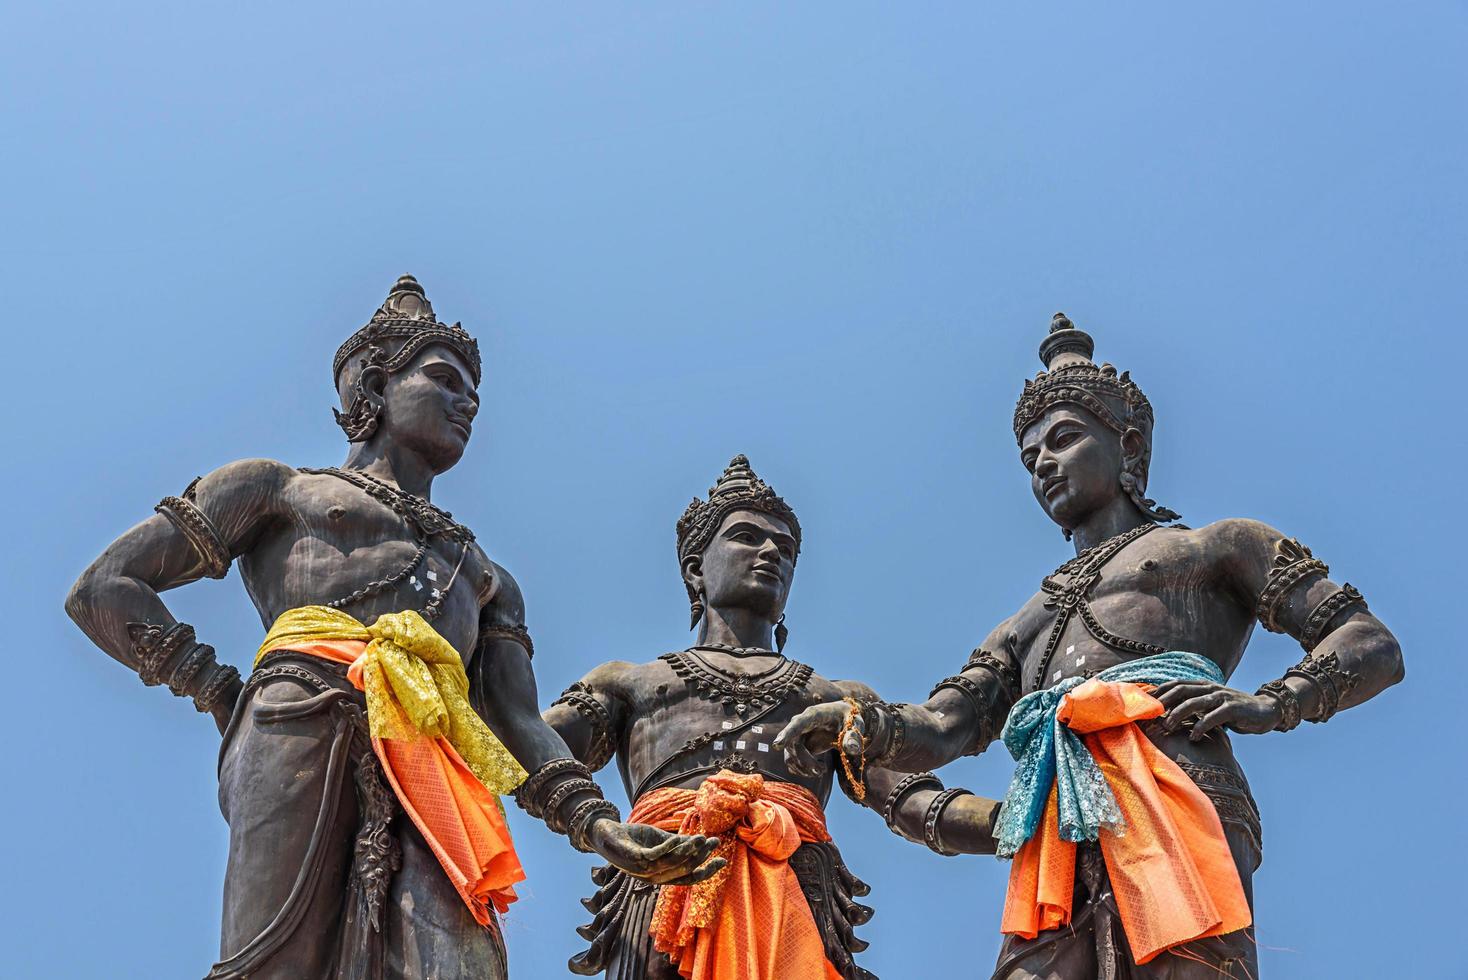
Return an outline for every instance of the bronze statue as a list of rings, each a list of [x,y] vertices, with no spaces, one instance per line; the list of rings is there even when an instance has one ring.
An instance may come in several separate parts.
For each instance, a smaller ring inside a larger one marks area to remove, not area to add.
[[[941,849],[1014,856],[995,978],[1078,977],[1258,977],[1252,922],[1251,876],[1261,860],[1259,815],[1227,734],[1286,731],[1364,702],[1404,677],[1399,644],[1351,585],[1337,585],[1309,549],[1257,520],[1228,519],[1194,530],[1146,496],[1154,419],[1151,405],[1127,374],[1092,362],[1093,340],[1058,313],[1039,352],[1047,370],[1025,384],[1012,424],[1037,501],[1075,546],[1076,554],[1043,580],[1039,592],[990,634],[957,674],[940,682],[923,705],[870,703],[854,725],[842,701],[810,708],[792,721],[777,739],[795,773],[820,771],[810,753],[840,740],[846,754],[917,774],[891,788],[888,809],[912,810],[906,797],[928,793],[929,844]],[[964,834],[928,770],[983,750],[1001,729],[1003,742],[1020,764],[999,812],[970,809]],[[1251,695],[1226,685],[1243,654],[1255,621],[1300,640],[1305,659]]]
[[[480,358],[477,344],[461,326],[440,323],[417,280],[404,275],[368,324],[341,345],[333,366],[350,448],[343,466],[302,470],[263,458],[233,462],[198,480],[112,544],[79,579],[66,603],[68,613],[96,644],[151,685],[163,683],[213,717],[223,737],[219,771],[221,808],[231,830],[219,961],[209,978],[483,978],[507,975],[498,919],[522,875],[495,794],[518,789],[550,827],[629,874],[657,882],[693,880],[718,870],[722,862],[705,862],[718,841],[626,824],[539,713],[522,597],[515,580],[481,550],[472,532],[429,501],[432,480],[461,459],[479,408]],[[268,634],[248,679],[216,661],[212,649],[169,614],[158,593],[207,577],[222,578],[235,560]]]
[[[579,759],[595,770],[614,758],[634,807],[630,819],[680,831],[723,835],[718,854],[730,864],[702,885],[657,887],[609,867],[594,872],[597,894],[586,903],[595,920],[579,931],[592,945],[571,960],[572,973],[628,980],[690,977],[699,980],[768,980],[799,977],[870,978],[852,957],[867,946],[852,932],[873,914],[853,899],[869,890],[847,870],[825,827],[824,809],[831,790],[834,752],[826,752],[821,770],[804,775],[790,770],[772,743],[781,726],[808,706],[829,700],[874,696],[862,685],[825,679],[785,654],[784,612],[800,548],[801,528],[792,509],[759,478],[743,455],[735,457],[704,499],[695,498],[677,525],[677,552],[698,638],[692,646],[644,663],[604,663],[568,689],[543,715]],[[855,783],[841,775],[843,788],[858,795],[862,774],[854,771]],[[902,776],[871,773],[872,780],[884,787]]]

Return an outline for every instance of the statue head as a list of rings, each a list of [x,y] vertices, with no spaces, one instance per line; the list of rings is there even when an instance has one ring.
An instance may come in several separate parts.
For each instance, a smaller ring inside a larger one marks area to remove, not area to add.
[[[745,455],[736,455],[704,499],[695,497],[677,523],[677,547],[680,567],[691,604],[691,626],[696,627],[707,608],[744,608],[755,612],[777,625],[782,618],[800,548],[801,529],[791,507],[753,472]],[[777,646],[783,647],[785,633],[783,625],[776,626]]]
[[[1031,473],[1032,489],[1043,510],[1070,536],[1070,531],[1120,495],[1125,495],[1145,517],[1158,521],[1176,520],[1181,516],[1146,497],[1154,420],[1151,404],[1126,371],[1119,374],[1111,364],[1093,364],[1094,342],[1062,313],[1056,313],[1039,355],[1047,369],[1026,382],[1014,414],[1013,427],[1025,466]]]
[[[482,372],[477,342],[457,323],[449,326],[437,320],[420,284],[411,275],[400,277],[377,312],[337,350],[332,368],[343,410],[333,412],[351,443],[381,440],[415,449],[438,473],[448,469],[462,456],[479,403],[477,388]]]

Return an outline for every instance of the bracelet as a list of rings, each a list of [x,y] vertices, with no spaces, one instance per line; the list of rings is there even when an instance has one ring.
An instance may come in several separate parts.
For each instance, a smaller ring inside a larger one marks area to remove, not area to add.
[[[1302,629],[1299,639],[1301,644],[1307,652],[1312,651],[1328,634],[1326,629],[1339,613],[1352,606],[1359,604],[1365,610],[1367,606],[1362,594],[1347,582],[1343,587],[1330,595],[1319,603],[1311,613]]]
[[[943,787],[942,781],[931,772],[910,773],[897,783],[888,795],[882,811],[884,820],[889,828],[893,830],[898,807],[907,793],[925,784],[933,784],[941,791]]]
[[[1255,694],[1273,697],[1280,706],[1282,715],[1281,719],[1274,730],[1285,732],[1293,730],[1301,722],[1301,705],[1295,692],[1280,679],[1265,683]]]
[[[185,491],[183,497],[167,496],[155,506],[155,511],[164,515],[185,537],[195,552],[205,576],[217,579],[225,577],[230,565],[229,552],[221,536],[210,520],[191,500],[196,479]]]
[[[1341,668],[1336,653],[1332,652],[1318,659],[1308,655],[1295,667],[1286,672],[1285,677],[1295,676],[1306,680],[1314,686],[1320,698],[1317,716],[1307,719],[1313,723],[1325,723],[1339,710],[1341,700],[1359,683],[1359,675]]]
[[[900,709],[906,705],[899,703],[889,703],[878,700],[866,703],[863,709],[863,719],[870,734],[868,742],[886,741],[882,752],[868,760],[868,765],[885,766],[898,756],[904,747],[907,730],[906,721]],[[877,738],[880,732],[882,739]]]
[[[139,677],[146,686],[157,686],[164,681],[164,668],[178,650],[194,644],[195,634],[193,627],[185,623],[176,623],[170,627],[141,623],[127,623],[127,629],[132,642]]]
[[[953,799],[961,795],[973,795],[970,791],[960,788],[950,788],[938,793],[927,808],[924,820],[924,842],[934,852],[944,856],[953,856],[959,853],[946,848],[942,843],[938,827],[942,813]]]
[[[590,770],[577,760],[568,756],[549,760],[528,777],[514,792],[516,803],[532,817],[540,818],[544,810],[543,802],[540,798],[550,778],[569,771],[589,780],[591,776]]]
[[[144,623],[127,623],[127,629],[133,646],[139,677],[146,686],[157,686],[166,682],[170,692],[176,696],[193,698],[196,709],[201,712],[211,712],[239,678],[239,671],[231,665],[217,663],[214,648],[196,641],[194,628],[187,623],[177,623],[168,627]]]
[[[1256,617],[1266,630],[1278,633],[1284,632],[1284,628],[1277,623],[1278,608],[1300,583],[1315,575],[1327,575],[1330,569],[1325,563],[1314,557],[1310,549],[1295,539],[1284,539],[1276,544],[1276,553],[1264,587],[1257,601],[1255,612]]]
[[[492,639],[503,639],[519,644],[525,651],[527,656],[533,660],[534,652],[534,646],[527,628],[522,625],[495,625],[483,627],[478,634],[478,644],[482,645]]]
[[[215,652],[211,645],[197,643],[176,660],[167,682],[170,692],[176,696],[188,696],[194,688],[194,682],[205,666],[215,662]]]
[[[592,727],[592,736],[586,762],[591,770],[601,769],[615,752],[615,740],[612,733],[613,723],[609,710],[584,683],[578,681],[565,690],[551,705],[569,704]]]
[[[240,680],[240,672],[233,666],[215,664],[213,673],[194,697],[196,711],[203,713],[212,712],[229,689]]]
[[[992,724],[990,710],[985,702],[983,690],[979,683],[972,678],[960,674],[946,678],[936,684],[928,696],[931,700],[940,690],[949,689],[957,691],[965,697],[974,711],[978,727],[977,736],[965,755],[978,755],[992,740]]]
[[[560,809],[562,804],[571,797],[579,793],[594,792],[598,798],[602,795],[598,786],[593,780],[580,777],[573,777],[557,784],[548,794],[543,807],[543,818],[550,829],[559,833],[565,833],[568,824],[560,819]]]
[[[584,853],[591,853],[595,850],[586,841],[586,834],[596,817],[604,815],[620,822],[621,814],[615,804],[603,798],[597,798],[582,802],[574,810],[568,822],[567,835],[573,847]]]
[[[962,673],[978,669],[987,670],[999,681],[1002,698],[1011,704],[1015,699],[1019,684],[1018,671],[1012,666],[1002,661],[996,655],[977,647],[963,667]]]

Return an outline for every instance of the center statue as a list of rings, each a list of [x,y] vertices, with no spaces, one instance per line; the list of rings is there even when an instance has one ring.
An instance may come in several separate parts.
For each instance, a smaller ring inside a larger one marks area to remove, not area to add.
[[[433,479],[460,461],[479,408],[480,357],[477,344],[462,327],[438,322],[419,283],[404,275],[374,316],[339,348],[332,369],[344,410],[336,415],[352,446],[342,467],[298,468],[260,458],[232,463],[196,481],[115,542],[80,578],[66,604],[69,614],[96,644],[151,685],[163,684],[213,717],[222,734],[219,801],[230,830],[220,960],[208,978],[491,980],[507,976],[499,921],[522,874],[497,796],[515,789],[553,829],[622,870],[655,882],[698,880],[723,866],[707,859],[718,842],[622,822],[586,770],[539,715],[521,592],[513,578],[483,552],[471,531],[428,500]],[[234,560],[266,631],[248,679],[215,661],[213,649],[170,615],[158,593],[207,577],[223,578]]]
[[[1035,596],[991,633],[958,674],[939,682],[924,705],[869,703],[855,720],[844,702],[811,707],[776,738],[795,772],[820,771],[811,754],[839,739],[848,754],[913,774],[890,788],[885,809],[900,816],[927,803],[923,839],[939,853],[996,853],[1013,859],[1001,929],[1005,936],[994,976],[1003,980],[1066,978],[1258,978],[1250,880],[1261,859],[1260,819],[1227,733],[1288,732],[1304,720],[1318,723],[1369,699],[1404,676],[1399,645],[1350,584],[1336,585],[1309,549],[1257,520],[1227,519],[1193,530],[1146,496],[1153,424],[1152,406],[1127,374],[1092,362],[1093,340],[1058,313],[1039,352],[1047,370],[1026,383],[1013,418],[1014,434],[1039,505],[1075,544],[1076,554],[1043,579]],[[996,819],[960,790],[947,790],[926,770],[983,750],[997,733],[1018,766]],[[1297,638],[1305,659],[1253,695],[1227,687],[1257,620],[1268,630]]]
[[[595,920],[579,932],[592,946],[570,961],[574,974],[604,973],[611,980],[856,980],[873,976],[852,961],[867,945],[852,934],[873,912],[852,900],[869,890],[847,870],[827,830],[824,809],[831,792],[836,752],[823,752],[825,764],[812,776],[792,772],[772,745],[776,731],[807,707],[833,699],[874,697],[865,685],[830,681],[785,655],[784,613],[800,549],[801,528],[792,509],[753,473],[745,456],[736,456],[704,500],[695,498],[677,525],[677,553],[698,633],[695,645],[642,664],[611,661],[570,687],[543,715],[579,759],[595,770],[614,757],[633,806],[630,821],[685,834],[718,835],[725,868],[701,883],[656,886],[609,867],[594,872],[597,894],[586,903]],[[855,771],[842,788],[861,798],[862,775]],[[901,777],[869,772],[869,782],[887,787]]]

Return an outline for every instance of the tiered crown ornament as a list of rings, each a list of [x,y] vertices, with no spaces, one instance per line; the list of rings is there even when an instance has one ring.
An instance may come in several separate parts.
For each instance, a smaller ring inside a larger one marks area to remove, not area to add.
[[[765,513],[778,518],[787,524],[795,540],[797,559],[801,540],[800,525],[792,508],[753,472],[746,455],[735,455],[704,501],[695,497],[677,523],[677,547],[680,564],[689,556],[702,554],[727,515],[735,510],[751,510]],[[703,613],[702,597],[685,581],[692,608],[692,625],[696,626]]]
[[[1039,347],[1039,357],[1047,369],[1026,380],[1013,416],[1013,430],[1018,443],[1025,429],[1055,405],[1068,404],[1082,408],[1120,436],[1135,428],[1142,436],[1146,447],[1139,463],[1121,473],[1120,482],[1141,511],[1154,520],[1173,521],[1181,516],[1144,496],[1150,459],[1154,416],[1151,404],[1130,376],[1106,362],[1098,366],[1091,360],[1095,343],[1090,335],[1076,327],[1064,313],[1055,313],[1048,335]]]
[[[390,372],[400,369],[424,347],[436,343],[446,345],[461,355],[469,368],[477,385],[481,378],[481,360],[477,343],[458,322],[450,325],[438,321],[422,287],[412,275],[403,275],[397,280],[386,299],[367,324],[351,336],[337,351],[333,365],[333,377],[338,377],[342,369],[356,352],[370,346],[384,350],[402,340],[403,346],[381,363]]]
[[[435,344],[444,345],[460,355],[478,386],[481,379],[481,359],[477,343],[457,321],[451,325],[438,321],[422,287],[412,275],[403,275],[395,283],[386,299],[366,325],[355,332],[337,351],[333,363],[333,376],[339,386],[346,383],[342,372],[347,371],[352,387],[352,398],[345,413],[334,411],[337,420],[352,442],[367,440],[376,429],[380,407],[373,405],[360,385],[360,373],[370,367],[377,367],[389,373],[401,370],[425,347]]]

